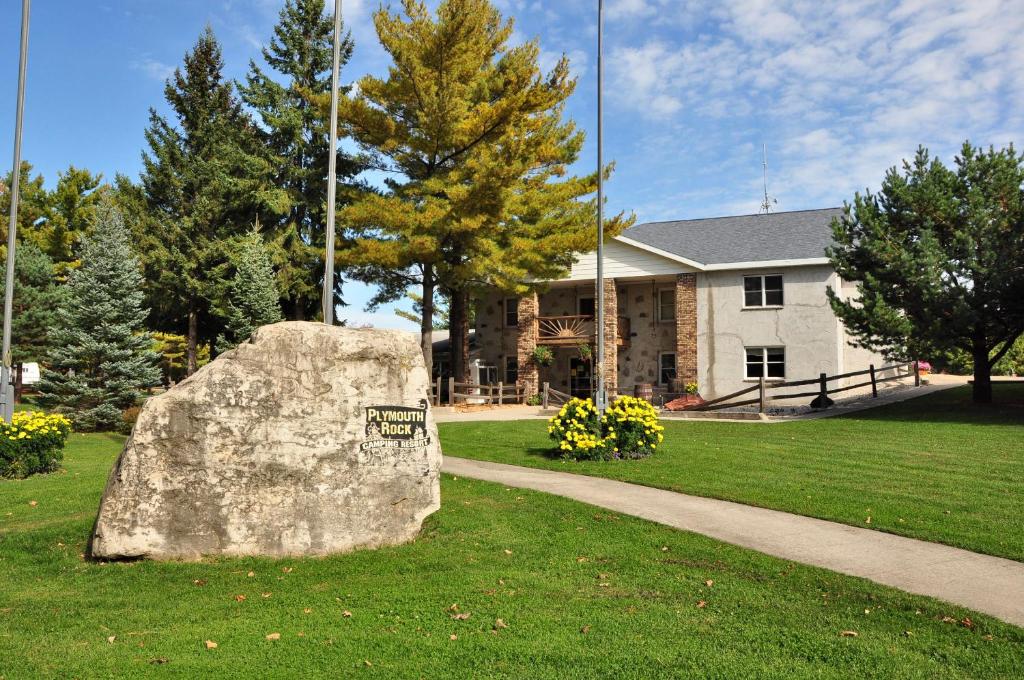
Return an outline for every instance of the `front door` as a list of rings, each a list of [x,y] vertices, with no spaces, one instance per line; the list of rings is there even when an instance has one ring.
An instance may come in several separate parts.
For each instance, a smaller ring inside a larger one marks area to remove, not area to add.
[[[593,387],[592,382],[593,375],[591,363],[580,358],[576,357],[571,357],[569,364],[569,380],[570,394],[574,397],[587,398],[592,396]]]

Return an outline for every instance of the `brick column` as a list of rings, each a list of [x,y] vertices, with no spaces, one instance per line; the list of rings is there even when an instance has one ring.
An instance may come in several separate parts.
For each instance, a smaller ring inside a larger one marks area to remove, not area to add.
[[[676,346],[677,379],[680,384],[680,388],[688,382],[696,382],[698,377],[697,354],[697,305],[696,274],[680,274],[677,278],[675,290]]]
[[[617,300],[616,281],[612,279],[604,279],[604,369],[603,373],[607,394],[611,397],[617,393],[617,351],[618,329]]]
[[[537,346],[538,330],[538,318],[539,304],[536,292],[530,292],[519,297],[518,308],[518,334],[517,341],[518,375],[517,387],[522,390],[528,397],[538,393],[539,387],[539,369],[533,358],[533,352]]]

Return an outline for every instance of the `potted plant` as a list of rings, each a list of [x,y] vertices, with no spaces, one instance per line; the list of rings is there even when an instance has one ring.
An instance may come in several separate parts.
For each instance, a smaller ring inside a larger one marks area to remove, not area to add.
[[[591,362],[593,355],[593,349],[590,345],[585,343],[580,343],[577,348],[581,359],[586,362]]]
[[[537,346],[532,353],[532,360],[539,366],[548,366],[553,362],[554,358],[551,348],[547,346]]]
[[[683,394],[675,399],[668,402],[664,405],[665,409],[670,411],[683,410],[705,403],[705,401],[699,394],[699,386],[696,381],[688,382],[683,385]]]

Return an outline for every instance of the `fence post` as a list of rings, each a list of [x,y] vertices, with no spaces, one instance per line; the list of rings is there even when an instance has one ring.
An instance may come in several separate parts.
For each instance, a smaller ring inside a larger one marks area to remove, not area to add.
[[[454,407],[455,403],[455,380],[454,376],[449,378],[448,382],[449,390],[449,405]]]
[[[498,404],[503,406],[503,382],[499,381],[497,385],[498,397]]]
[[[876,373],[874,364],[870,364],[869,367],[871,383],[872,393],[872,397],[877,398],[878,396],[877,384],[876,379]]]
[[[763,375],[759,379],[759,413],[763,415],[766,411],[766,390],[765,379]]]
[[[439,376],[436,380],[436,388],[434,404],[436,406],[441,406],[442,382],[442,378]]]
[[[542,408],[547,409],[549,405],[549,383],[544,381],[542,388]]]
[[[819,397],[823,408],[827,407],[828,400],[827,377],[826,373],[822,372],[819,376],[820,389],[820,393]]]
[[[914,375],[914,387],[921,387],[921,379],[920,374],[919,361],[915,360],[913,363]]]

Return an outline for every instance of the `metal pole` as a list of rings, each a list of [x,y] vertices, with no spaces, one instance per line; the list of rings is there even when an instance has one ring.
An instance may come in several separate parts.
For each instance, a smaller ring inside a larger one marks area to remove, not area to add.
[[[329,147],[327,200],[326,244],[325,251],[325,269],[323,289],[323,316],[325,325],[334,325],[334,259],[336,196],[337,117],[338,111],[338,95],[340,60],[340,51],[342,20],[342,0],[335,0],[333,60]]]
[[[0,409],[4,420],[9,422],[13,414],[14,398],[13,390],[11,344],[17,220],[20,185],[20,168],[25,86],[27,65],[30,9],[30,0],[23,0],[20,42],[20,55],[16,113],[16,120],[9,219],[5,287],[2,344],[2,366],[0,370]]]
[[[597,151],[598,173],[597,202],[597,248],[596,252],[597,266],[596,292],[597,314],[596,326],[597,362],[598,366],[596,404],[599,416],[604,414],[607,400],[605,392],[605,353],[604,330],[605,307],[603,259],[603,165],[603,0],[598,0],[598,55],[597,59],[598,79],[597,102]]]

